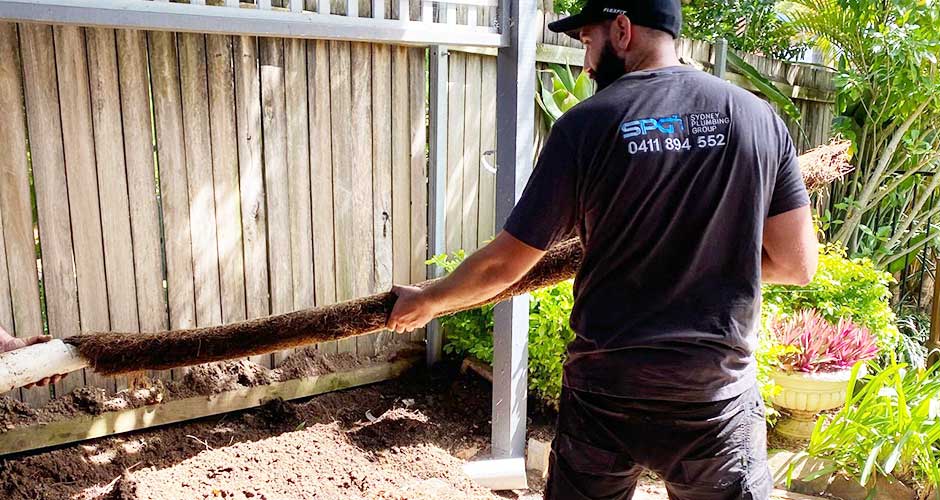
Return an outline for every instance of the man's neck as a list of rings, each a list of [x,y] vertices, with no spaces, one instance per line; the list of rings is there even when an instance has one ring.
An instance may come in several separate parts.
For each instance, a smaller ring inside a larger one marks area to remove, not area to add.
[[[627,72],[644,71],[649,71],[669,67],[682,65],[673,47],[664,48],[657,50],[653,50],[642,56],[631,64],[627,64],[625,68]]]

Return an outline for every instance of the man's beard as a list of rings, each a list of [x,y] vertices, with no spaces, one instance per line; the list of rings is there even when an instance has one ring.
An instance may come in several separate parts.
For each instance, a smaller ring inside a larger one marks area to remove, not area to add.
[[[610,41],[608,39],[602,50],[598,64],[592,73],[592,76],[596,83],[597,87],[597,92],[608,86],[625,74],[626,74],[626,61],[617,55]]]

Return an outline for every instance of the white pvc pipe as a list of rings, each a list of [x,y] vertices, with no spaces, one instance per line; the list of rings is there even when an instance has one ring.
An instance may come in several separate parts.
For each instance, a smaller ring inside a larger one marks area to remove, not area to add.
[[[81,356],[76,348],[57,339],[42,343],[29,346],[0,354],[0,394],[16,388],[27,385],[58,374],[64,374],[87,367],[90,363]]]
[[[482,486],[496,491],[503,490],[524,489],[528,488],[525,464],[525,458],[514,458],[478,461],[466,463],[463,467],[464,473],[473,481]]]

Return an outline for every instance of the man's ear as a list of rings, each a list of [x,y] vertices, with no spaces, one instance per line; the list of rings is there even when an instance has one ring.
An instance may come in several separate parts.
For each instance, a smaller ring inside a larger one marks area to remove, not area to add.
[[[615,49],[622,52],[627,50],[632,40],[632,24],[629,18],[623,14],[619,14],[610,24],[610,40]]]

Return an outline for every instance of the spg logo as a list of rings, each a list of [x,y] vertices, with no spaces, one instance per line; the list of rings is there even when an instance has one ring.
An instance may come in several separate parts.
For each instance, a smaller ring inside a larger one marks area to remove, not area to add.
[[[684,130],[684,124],[678,113],[668,117],[654,118],[649,118],[625,122],[621,124],[620,131],[624,139],[629,139],[636,136],[645,135],[652,131],[658,131],[664,134],[673,134]]]

